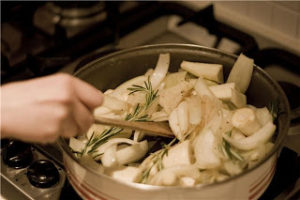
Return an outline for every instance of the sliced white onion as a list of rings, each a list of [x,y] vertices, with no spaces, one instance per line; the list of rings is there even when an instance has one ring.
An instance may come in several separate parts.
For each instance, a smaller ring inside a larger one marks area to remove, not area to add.
[[[168,114],[164,111],[158,111],[160,112],[156,112],[151,115],[151,120],[159,122],[157,121],[167,121],[168,119]]]
[[[96,108],[93,113],[95,117],[96,116],[103,116],[107,114],[112,112],[112,110],[108,108],[103,106],[100,106]]]
[[[115,144],[116,145],[112,145],[108,148],[107,148],[101,158],[101,161],[103,166],[108,168],[117,166],[118,164],[117,156],[116,155],[117,145]]]
[[[131,163],[136,161],[140,159],[146,154],[148,149],[148,145],[147,140],[144,140],[144,141],[137,143],[134,144],[128,147],[126,147],[117,151],[116,154],[118,162],[118,163],[122,165]]]
[[[175,109],[182,100],[185,95],[190,91],[191,91],[193,87],[192,83],[185,81],[184,81],[172,87],[162,90],[159,94],[159,104],[163,107],[167,114],[169,114],[171,113],[173,109]]]
[[[123,101],[127,101],[128,97],[128,94],[131,92],[126,89],[132,87],[132,85],[139,85],[143,86],[144,85],[144,81],[147,81],[147,77],[143,75],[144,76],[139,76],[131,79],[118,86],[110,95],[115,97]]]
[[[242,139],[236,140],[233,139],[228,136],[229,135],[224,134],[223,136],[225,140],[235,147],[242,150],[249,150],[253,149],[266,142],[271,138],[276,128],[276,126],[271,122],[269,122],[266,124],[256,132],[250,136],[247,137]]]
[[[167,74],[170,62],[170,54],[168,53],[164,53],[166,54],[160,54],[158,59],[157,64],[154,70],[154,71],[151,76],[150,79],[153,89],[156,89],[164,78],[165,78],[166,74]]]
[[[141,92],[137,92],[135,93],[131,93],[133,94],[129,95],[127,100],[128,104],[129,104],[133,107],[134,107],[138,104],[144,104],[145,100],[145,93]]]
[[[197,93],[201,96],[207,96],[212,98],[216,98],[212,92],[211,92],[209,88],[205,83],[202,78],[199,77],[196,82],[194,87]]]
[[[176,138],[180,140],[181,142],[184,138],[184,137],[181,133],[179,122],[177,111],[176,109],[174,110],[173,110],[169,116],[169,125]]]
[[[116,145],[122,143],[128,144],[132,145],[136,143],[135,141],[125,138],[114,138],[110,139],[110,140],[99,147],[98,148],[96,151],[96,154],[101,154],[105,152],[107,148],[108,148],[113,145]]]
[[[269,121],[273,121],[272,115],[271,115],[269,111],[265,106],[264,108],[260,108],[254,109],[255,111],[256,116],[260,124],[263,125],[269,122]]]
[[[118,166],[120,167],[106,169],[105,172],[108,175],[116,179],[127,182],[134,182],[137,177],[138,177],[139,173],[139,168],[131,166]]]
[[[87,138],[87,139],[91,139],[89,138],[93,135],[94,136],[96,136],[100,134],[104,131],[105,127],[104,125],[96,124],[92,124],[92,125],[89,129],[86,134]]]
[[[202,77],[220,83],[224,82],[223,81],[223,66],[219,64],[203,63],[195,62],[183,61],[180,66],[185,70],[194,75],[198,77]]]
[[[101,173],[105,172],[104,171],[104,169],[102,165],[98,165],[100,164],[98,163],[89,155],[85,155],[79,158],[79,162],[85,166],[87,166]]]
[[[222,124],[223,132],[227,132],[231,130],[232,130],[231,118],[233,113],[233,112],[227,109],[223,108],[221,108],[223,120],[223,126]]]
[[[155,185],[167,185],[171,186],[172,185],[176,185],[178,178],[183,177],[190,177],[194,179],[198,179],[200,175],[198,168],[193,165],[178,165],[172,167],[166,168],[160,171],[151,178],[150,183],[150,184]]]
[[[111,95],[105,95],[104,101],[102,105],[104,107],[106,107],[113,111],[118,112],[123,112],[127,111],[129,107],[127,102],[125,101],[120,100],[117,98]]]
[[[163,158],[163,165],[166,169],[167,168],[179,165],[191,165],[193,162],[193,158],[191,144],[189,140],[185,140],[184,142],[176,144],[177,145],[173,146],[168,150],[168,154]]]
[[[254,62],[253,59],[251,59],[242,54],[240,54],[240,55],[234,64],[233,68],[232,68],[228,77],[227,82],[228,83],[234,82],[239,90],[240,91],[243,93],[247,90],[251,80],[253,70],[253,66]]]
[[[115,91],[113,89],[109,89],[107,90],[102,94],[107,95],[113,93]]]
[[[188,110],[189,116],[189,123],[195,125],[199,124],[200,123],[202,118],[201,103],[201,98],[197,96],[192,96],[191,98],[187,99]]]
[[[232,139],[237,140],[246,138],[246,136],[240,131],[234,128],[233,127],[231,134]]]
[[[77,139],[73,137],[71,137],[69,141],[69,145],[73,151],[77,152],[81,152],[84,148],[86,143]]]
[[[169,74],[167,75],[164,81],[165,85],[165,89],[166,88],[172,87],[185,80],[185,79],[187,72],[185,71],[181,71],[183,72],[178,72]]]
[[[186,102],[187,101],[184,101],[180,103],[177,108],[177,112],[179,124],[180,130],[183,135],[186,136],[186,134],[189,128],[189,119],[188,106]]]
[[[145,77],[151,76],[153,74],[154,70],[151,68],[147,70],[145,74]]]
[[[257,119],[255,112],[253,109],[245,107],[246,108],[241,108],[234,111],[234,113],[232,117],[232,125],[248,136],[251,135],[258,130],[261,126],[258,120]]]
[[[196,160],[197,165],[199,168],[206,169],[210,169],[215,168],[221,165],[221,160],[217,153],[216,154],[217,144],[217,139],[211,129],[205,129],[196,137],[194,145],[194,152]]]
[[[195,185],[196,181],[194,178],[188,177],[184,176],[186,177],[181,177],[180,180],[180,185],[185,186],[186,186],[190,187]]]
[[[132,139],[136,142],[140,142],[138,141],[142,140],[142,138],[143,138],[145,134],[140,131],[135,131],[134,134],[134,139]]]
[[[189,121],[188,106],[186,102],[184,101],[180,103],[177,108],[172,111],[169,117],[169,124],[171,129],[176,137],[177,138],[181,141],[183,141],[187,135],[189,128]]]
[[[242,172],[242,168],[237,164],[232,162],[233,161],[226,161],[228,162],[224,162],[224,167],[225,169],[231,176],[236,175]]]

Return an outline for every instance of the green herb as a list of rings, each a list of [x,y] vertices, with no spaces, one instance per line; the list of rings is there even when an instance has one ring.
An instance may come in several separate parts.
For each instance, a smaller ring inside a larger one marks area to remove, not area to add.
[[[94,138],[89,146],[91,146],[91,148],[88,152],[88,153],[92,153],[100,146],[105,143],[112,137],[120,133],[123,129],[121,128],[116,127],[112,127],[108,129],[105,129],[98,137]]]
[[[133,87],[127,88],[130,91],[132,91],[128,94],[130,95],[137,92],[144,92],[146,94],[145,111],[157,97],[158,90],[154,91],[152,87],[152,86],[149,75],[147,81],[144,81],[144,85],[146,86],[135,85],[135,84],[131,86]]]
[[[232,148],[230,144],[224,139],[223,138],[222,145],[222,150],[225,156],[231,160],[234,159],[241,161],[244,161],[244,158],[237,152],[233,149]]]
[[[147,181],[149,177],[151,169],[153,168],[151,167],[147,169],[142,173],[141,179],[137,182],[140,183],[144,183],[144,185]]]
[[[146,114],[144,115],[139,117],[135,119],[135,121],[142,122],[150,121],[149,118],[148,114]]]
[[[175,143],[176,139],[175,137],[170,143],[166,145],[167,144],[162,144],[163,148],[160,150],[152,154],[152,165],[150,167],[143,171],[142,175],[139,181],[137,182],[142,183],[146,183],[149,177],[151,169],[154,167],[156,167],[158,171],[159,171],[163,170],[164,166],[163,165],[163,160],[164,156],[168,155],[168,151],[173,144]]]
[[[130,88],[127,89],[130,91],[129,95],[134,93],[137,92],[142,92],[146,93],[146,99],[145,106],[142,106],[138,103],[133,112],[126,115],[125,120],[130,121],[149,121],[148,116],[149,118],[148,114],[144,114],[144,113],[154,100],[157,96],[158,90],[154,91],[153,92],[152,86],[150,80],[148,76],[148,80],[144,82],[144,86],[134,85]],[[84,148],[84,152],[86,151],[87,147],[91,147],[88,153],[94,153],[98,147],[105,143],[112,137],[120,133],[123,129],[121,128],[116,127],[112,127],[108,129],[105,129],[99,136],[95,137],[92,136],[87,144],[85,150]],[[100,156],[102,155],[96,155],[96,157]]]
[[[229,149],[232,156],[233,157],[238,160],[240,161],[244,161],[244,158],[237,152],[231,148]]]
[[[94,136],[94,132],[93,132],[87,143],[84,148],[80,154],[82,155],[80,156],[84,155],[87,149],[90,145]]]
[[[93,157],[91,158],[96,159],[98,157],[103,155],[103,153],[98,153],[100,154],[93,155]]]
[[[138,116],[141,112],[143,108],[143,107],[139,105],[141,104],[137,104],[137,105],[134,110],[133,113],[130,113],[126,115],[125,120],[130,121],[135,119],[139,117]]]
[[[241,161],[245,160],[244,159],[240,154],[233,149],[232,148],[230,144],[224,139],[223,138],[222,144],[222,148],[221,146],[222,151],[226,157],[230,159],[230,160],[235,159]],[[225,134],[229,136],[230,138],[232,131],[231,129],[229,132],[228,130]]]
[[[137,104],[137,105],[134,111],[132,112],[134,113],[130,113],[126,115],[125,120],[130,121],[141,121],[139,122],[145,121],[149,121],[148,114],[143,114],[145,115],[140,116],[143,110],[143,107],[139,105],[141,104]]]

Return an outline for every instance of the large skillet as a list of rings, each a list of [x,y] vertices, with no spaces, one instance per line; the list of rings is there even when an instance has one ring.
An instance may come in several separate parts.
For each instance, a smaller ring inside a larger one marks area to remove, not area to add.
[[[198,199],[257,199],[265,190],[271,181],[274,174],[277,158],[280,154],[281,148],[289,126],[289,107],[287,99],[284,93],[278,84],[265,72],[257,66],[255,66],[251,82],[248,90],[246,93],[249,103],[258,107],[267,106],[270,102],[279,101],[279,114],[276,121],[277,129],[274,138],[275,145],[272,151],[256,166],[240,174],[222,182],[202,186],[190,187],[167,187],[124,183],[102,174],[90,168],[79,163],[72,153],[68,146],[68,141],[61,138],[59,142],[63,150],[64,162],[68,177],[70,182],[81,197],[85,199],[97,199],[152,200],[162,200],[167,199],[174,200],[179,199],[183,200]],[[233,55],[214,49],[194,45],[174,44],[165,44],[161,45],[153,45],[138,47],[117,52],[97,59],[87,64],[74,75],[88,82],[103,91],[110,88],[114,88],[123,82],[136,76],[144,74],[148,68],[155,68],[159,53],[171,53],[171,58],[170,71],[174,72],[178,70],[180,64],[183,60],[222,64],[224,67],[224,75],[226,79],[231,68],[237,57]]]

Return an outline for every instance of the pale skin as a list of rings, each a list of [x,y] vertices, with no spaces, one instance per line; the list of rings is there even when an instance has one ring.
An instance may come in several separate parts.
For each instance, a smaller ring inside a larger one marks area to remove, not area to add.
[[[59,137],[71,137],[84,132],[90,127],[93,122],[92,111],[103,103],[103,94],[97,89],[85,82],[69,75],[63,74],[56,74],[39,78],[6,84],[1,87],[1,138],[13,138],[28,142],[48,143],[53,142]]]

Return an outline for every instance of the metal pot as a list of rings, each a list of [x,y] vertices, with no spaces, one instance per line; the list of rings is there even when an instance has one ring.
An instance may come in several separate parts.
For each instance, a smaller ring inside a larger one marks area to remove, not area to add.
[[[289,127],[289,105],[286,96],[278,84],[267,74],[259,67],[255,65],[251,82],[246,94],[249,102],[257,107],[262,107],[273,101],[278,100],[280,112],[277,121],[277,130],[274,137],[275,145],[271,152],[258,164],[254,167],[240,174],[222,182],[202,186],[188,187],[181,187],[177,186],[173,187],[155,186],[122,182],[102,174],[79,163],[70,150],[67,139],[60,139],[60,144],[63,150],[64,162],[68,177],[70,182],[81,197],[85,199],[106,199],[139,200],[143,199],[160,200],[168,199],[173,200],[208,199],[257,199],[266,189],[270,183],[274,174],[277,160],[280,153],[283,142]],[[109,88],[114,88],[126,80],[145,73],[148,68],[154,68],[159,54],[168,52],[171,56],[170,71],[176,72],[183,60],[222,64],[224,68],[224,76],[227,77],[237,57],[233,55],[214,49],[194,45],[174,44],[163,44],[138,47],[117,52],[97,59],[89,63],[74,75],[90,83],[101,90],[105,90]]]

